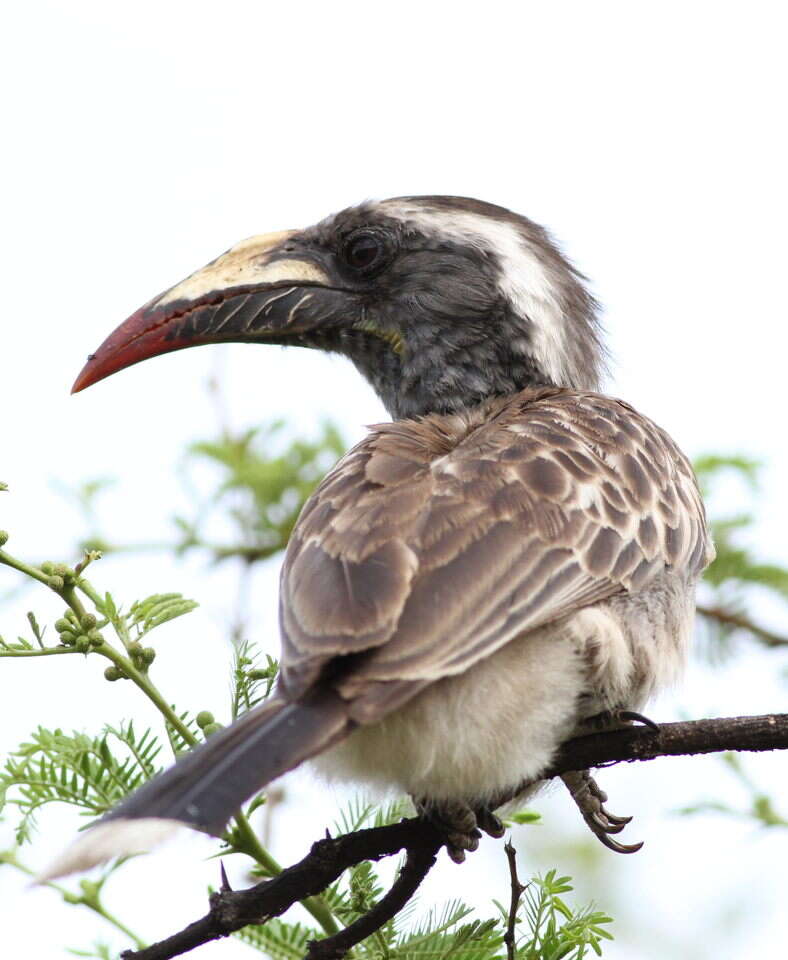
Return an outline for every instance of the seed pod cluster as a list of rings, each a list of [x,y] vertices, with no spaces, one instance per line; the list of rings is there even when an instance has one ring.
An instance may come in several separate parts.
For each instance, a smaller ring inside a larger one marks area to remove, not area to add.
[[[145,672],[155,659],[156,653],[154,649],[150,647],[144,647],[138,641],[134,641],[128,645],[128,652],[135,666]]]
[[[97,626],[97,618],[91,614],[84,614],[80,620],[71,608],[65,611],[63,616],[56,621],[54,626],[59,635],[60,642],[66,646],[73,646],[81,652],[88,652],[91,648],[96,649],[103,644],[104,638]]]

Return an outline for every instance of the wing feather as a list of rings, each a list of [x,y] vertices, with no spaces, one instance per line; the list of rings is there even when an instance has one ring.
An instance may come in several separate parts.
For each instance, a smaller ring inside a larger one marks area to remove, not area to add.
[[[333,662],[336,688],[353,703],[352,715],[361,722],[373,721],[435,679],[462,671],[515,637],[621,592],[641,590],[667,567],[694,579],[713,556],[702,504],[690,464],[666,433],[621,401],[595,394],[545,388],[530,390],[462,416],[433,417],[378,426],[333,469],[307,504],[291,539],[282,573],[283,687],[290,696],[300,696]]]

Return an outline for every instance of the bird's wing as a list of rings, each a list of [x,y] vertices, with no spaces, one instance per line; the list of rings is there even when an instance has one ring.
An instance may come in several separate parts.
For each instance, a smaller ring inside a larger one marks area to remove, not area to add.
[[[379,426],[338,464],[307,503],[291,539],[282,573],[283,689],[295,697],[321,677],[329,677],[349,703],[351,716],[359,722],[373,721],[435,679],[462,671],[515,637],[622,591],[639,591],[666,567],[696,577],[713,555],[692,468],[667,434],[627,405],[612,398],[557,389],[531,390],[467,416],[439,416]]]

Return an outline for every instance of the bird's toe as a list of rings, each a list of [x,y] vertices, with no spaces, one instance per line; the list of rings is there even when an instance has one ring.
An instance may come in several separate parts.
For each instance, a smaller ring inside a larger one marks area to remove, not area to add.
[[[619,834],[632,819],[632,817],[623,817],[612,814],[604,806],[608,796],[597,784],[588,771],[574,771],[562,775],[562,779],[569,790],[586,823],[597,838],[610,849],[619,853],[634,853],[643,846],[642,842],[630,845],[624,844],[612,839],[611,834]]]

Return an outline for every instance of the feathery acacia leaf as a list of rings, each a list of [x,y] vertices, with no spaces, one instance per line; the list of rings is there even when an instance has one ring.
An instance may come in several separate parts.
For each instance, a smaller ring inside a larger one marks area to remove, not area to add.
[[[77,732],[68,735],[58,728],[51,731],[41,727],[9,757],[0,773],[0,810],[6,802],[17,806],[22,816],[16,830],[16,839],[19,844],[29,841],[37,812],[46,804],[60,802],[77,807],[84,816],[97,817],[108,811],[133,790],[158,772],[156,760],[162,746],[149,729],[140,736],[136,735],[132,722],[118,728],[107,726],[99,736],[93,737]],[[119,744],[121,748],[121,754],[114,752]]]
[[[247,639],[234,644],[234,651],[231,678],[231,716],[234,720],[266,699],[270,694],[278,672],[278,661],[266,654],[265,666],[261,661],[262,655],[255,644]]]
[[[542,877],[538,876],[531,880],[524,893],[524,922],[528,929],[519,937],[516,954],[519,960],[581,960],[588,955],[589,947],[598,957],[602,952],[601,941],[613,939],[612,935],[605,927],[613,920],[603,912],[594,910],[590,905],[574,911],[561,896],[572,890],[569,877],[557,875],[557,870],[551,870]]]
[[[275,918],[262,925],[250,925],[235,933],[234,936],[249,946],[254,948],[273,960],[302,960],[307,950],[308,941],[319,938],[318,931],[298,923],[288,923]]]
[[[129,625],[137,629],[137,639],[140,639],[158,626],[191,612],[198,606],[197,602],[185,598],[179,593],[153,594],[144,600],[135,602],[132,606],[127,617]]]

